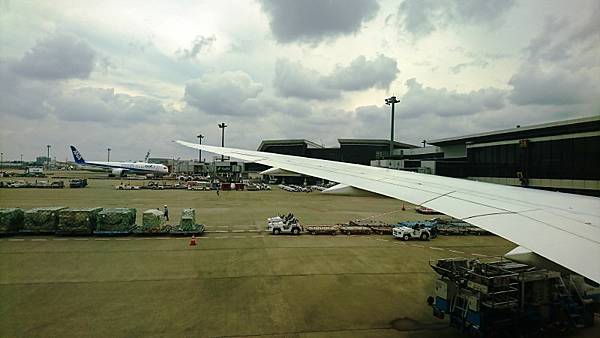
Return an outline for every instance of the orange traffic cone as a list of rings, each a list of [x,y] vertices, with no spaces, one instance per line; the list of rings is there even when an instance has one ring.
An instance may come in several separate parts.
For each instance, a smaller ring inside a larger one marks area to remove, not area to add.
[[[196,239],[195,235],[192,235],[192,237],[190,241],[190,245],[189,243],[190,246],[194,246],[198,243],[196,243]]]

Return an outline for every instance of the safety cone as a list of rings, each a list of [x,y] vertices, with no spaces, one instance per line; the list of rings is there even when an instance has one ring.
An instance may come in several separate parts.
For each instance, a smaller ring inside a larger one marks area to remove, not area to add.
[[[192,235],[192,237],[190,241],[190,245],[189,243],[190,246],[194,246],[198,243],[196,243],[196,239],[195,235]]]

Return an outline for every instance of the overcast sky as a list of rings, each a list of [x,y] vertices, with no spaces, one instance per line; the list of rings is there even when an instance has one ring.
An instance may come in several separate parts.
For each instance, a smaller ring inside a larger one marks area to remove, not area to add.
[[[395,94],[400,100],[396,115],[396,140],[415,144],[432,139],[600,114],[600,1],[494,0],[409,0],[401,1],[349,0],[177,1],[0,1],[0,147],[5,159],[18,159],[21,152],[27,160],[45,153],[45,144],[52,144],[52,154],[60,160],[70,157],[68,145],[75,144],[86,159],[104,160],[107,146],[112,148],[111,160],[139,160],[151,148],[153,156],[192,158],[196,153],[170,142],[174,139],[197,141],[197,133],[205,134],[204,144],[220,145],[219,122],[227,122],[226,146],[256,149],[262,139],[304,138],[329,146],[337,146],[337,138],[388,138],[390,113],[383,99]]]

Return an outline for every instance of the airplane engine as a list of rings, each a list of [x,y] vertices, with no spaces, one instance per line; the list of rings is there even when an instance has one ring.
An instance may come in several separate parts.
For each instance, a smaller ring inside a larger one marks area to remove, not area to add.
[[[125,173],[126,171],[123,169],[113,169],[112,172],[112,176],[114,176],[121,177],[126,176]]]

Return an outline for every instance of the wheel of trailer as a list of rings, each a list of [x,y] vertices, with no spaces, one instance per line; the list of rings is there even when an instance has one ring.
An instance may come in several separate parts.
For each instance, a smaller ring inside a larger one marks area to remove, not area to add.
[[[295,235],[299,235],[300,233],[300,229],[298,228],[293,228],[292,230],[292,234]]]
[[[420,237],[420,238],[422,241],[426,241],[429,240],[429,234],[427,233],[422,233]]]
[[[281,230],[277,228],[274,228],[276,229],[272,229],[274,230],[272,231],[274,235],[277,235],[281,233]]]
[[[312,236],[313,235],[316,235],[316,232],[315,231],[311,231]]]
[[[402,236],[403,240],[407,241],[410,240],[410,235],[408,234],[406,234]]]

